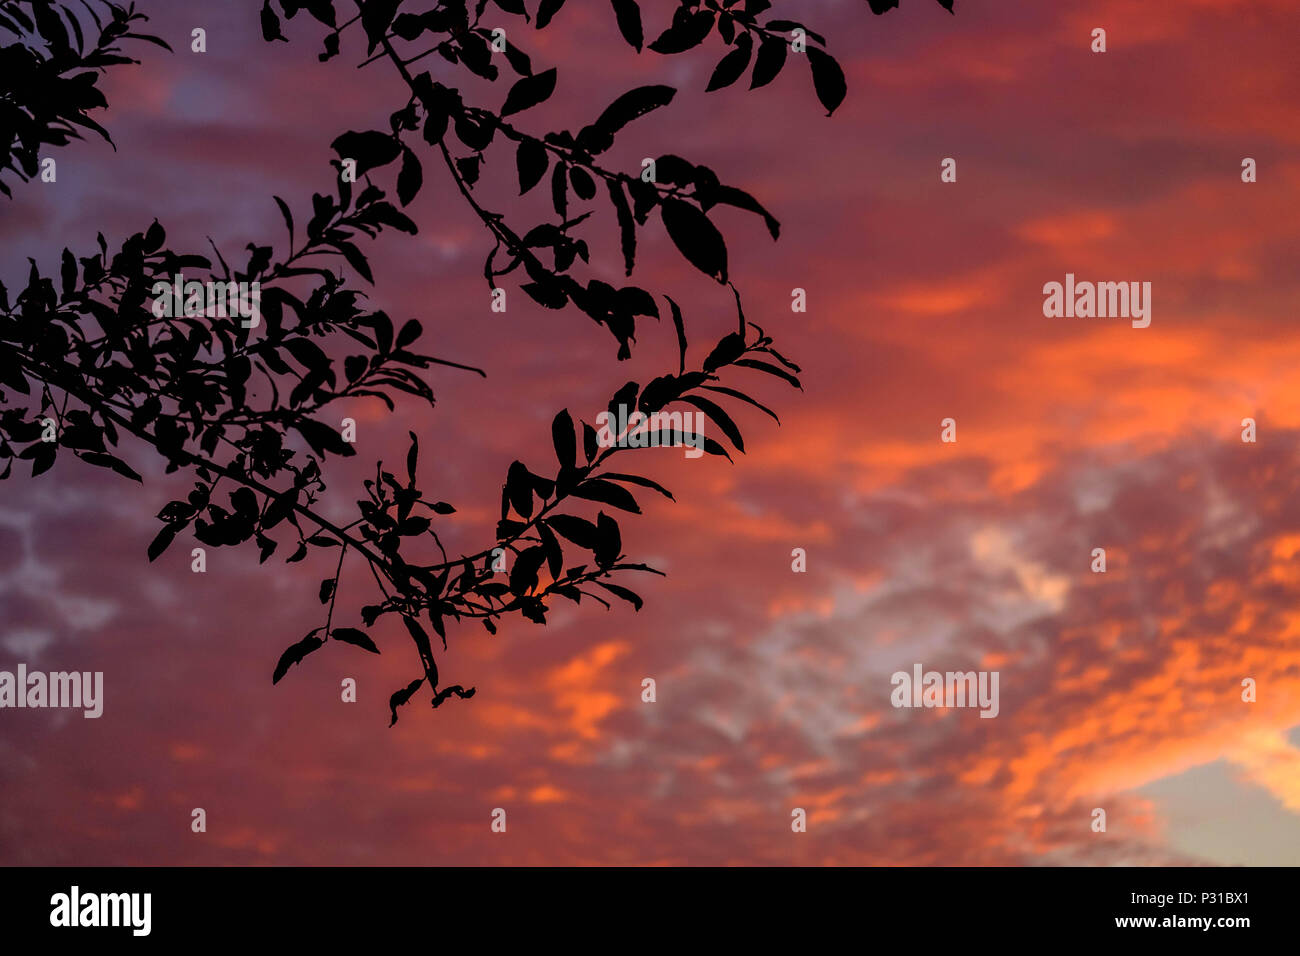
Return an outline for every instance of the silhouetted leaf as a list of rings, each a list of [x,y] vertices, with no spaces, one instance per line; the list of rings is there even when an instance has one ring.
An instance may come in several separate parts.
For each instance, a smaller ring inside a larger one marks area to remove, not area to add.
[[[736,366],[758,369],[785,380],[795,387],[802,390],[802,386],[796,377],[778,366],[758,360],[747,359],[735,362]]]
[[[634,219],[621,181],[608,180],[606,186],[615,210],[620,231],[620,244],[625,266],[625,275],[631,276],[634,264],[636,245],[636,236]]]
[[[677,338],[679,349],[679,375],[685,375],[687,344],[682,314],[679,307],[672,298],[664,295],[669,303]]]
[[[539,141],[532,139],[526,139],[519,143],[516,153],[516,163],[521,196],[538,184],[546,172],[549,162],[549,155],[544,145]]]
[[[368,171],[388,164],[397,159],[402,151],[401,143],[393,135],[375,131],[358,132],[350,131],[339,136],[332,142],[331,147],[342,158],[350,158],[356,161],[356,171],[358,176]]]
[[[51,468],[57,458],[57,442],[38,441],[21,452],[18,457],[22,459],[28,459],[33,460],[32,477],[36,477]]]
[[[754,197],[742,190],[724,185],[720,185],[710,192],[709,197],[714,204],[726,204],[753,212],[763,217],[766,227],[774,240],[779,238],[780,224]]]
[[[545,28],[553,17],[561,8],[566,0],[541,0],[535,18],[535,28],[540,29]]]
[[[334,628],[330,635],[336,640],[355,645],[374,654],[379,654],[380,650],[366,633],[356,628]]]
[[[327,452],[345,457],[354,455],[355,451],[351,444],[345,442],[338,430],[308,418],[300,417],[293,422],[293,427],[300,432],[314,451],[322,455]]]
[[[724,410],[714,403],[697,395],[684,395],[681,400],[699,408],[715,422],[738,450],[744,452],[743,438],[737,426]]]
[[[182,525],[167,525],[160,530],[148,547],[148,558],[151,563],[168,548]]]
[[[641,514],[639,506],[632,495],[625,489],[612,482],[597,478],[593,478],[583,482],[573,490],[572,495],[576,497],[612,505],[626,511]]]
[[[751,78],[750,89],[757,89],[770,83],[778,74],[785,63],[788,47],[786,40],[778,36],[766,36],[761,39]]]
[[[277,40],[287,42],[287,38],[282,35],[279,19],[270,6],[270,0],[264,0],[260,16],[263,36],[267,42]]]
[[[520,461],[514,461],[509,469],[505,486],[506,493],[511,505],[517,513],[526,519],[531,517],[533,509],[531,476],[526,467]]]
[[[702,366],[704,371],[710,372],[735,362],[745,351],[745,337],[736,331],[723,337],[706,358]]]
[[[664,55],[679,53],[698,45],[707,37],[714,24],[714,14],[711,10],[703,9],[692,12],[685,7],[680,7],[675,12],[672,24],[654,41],[648,45],[648,49]]]
[[[407,467],[409,486],[414,488],[416,470],[418,462],[418,439],[414,431],[407,432],[411,440],[411,444],[408,451],[406,463]]]
[[[292,214],[286,202],[278,196],[273,197],[281,212],[287,228],[290,238],[290,243],[292,246],[294,228]]]
[[[721,234],[704,213],[695,206],[682,200],[666,199],[661,206],[661,215],[669,236],[682,254],[699,270],[721,282],[727,281],[727,252],[725,242]]]
[[[735,389],[722,386],[706,385],[702,388],[721,393],[745,402],[759,409],[771,417],[779,423],[779,417],[770,409],[749,396]]]
[[[618,27],[625,40],[640,53],[643,43],[643,31],[640,10],[635,0],[612,0]]]
[[[597,523],[597,540],[593,550],[594,558],[598,566],[602,568],[608,567],[616,561],[621,551],[621,538],[617,522],[603,512],[599,512]]]
[[[840,67],[833,57],[821,50],[810,46],[806,51],[811,69],[815,90],[819,100],[827,110],[827,116],[831,115],[844,100],[847,90],[845,77]]]
[[[633,605],[635,610],[638,611],[643,607],[643,601],[640,596],[625,587],[602,581],[594,582],[599,586]]]
[[[557,75],[557,70],[553,68],[541,73],[521,78],[511,87],[499,114],[504,117],[535,106],[546,100],[554,92]]]
[[[420,190],[423,181],[421,165],[418,159],[410,149],[403,147],[402,152],[402,163],[396,185],[399,200],[403,206],[407,206]]]
[[[747,33],[740,36],[732,50],[719,61],[714,70],[706,88],[706,93],[731,85],[741,76],[748,65],[752,54],[752,37]]]
[[[576,462],[576,440],[573,421],[567,409],[556,414],[551,426],[553,443],[558,462],[561,467],[573,467]]]
[[[397,718],[397,708],[407,703],[413,695],[424,682],[425,678],[421,678],[413,681],[404,688],[396,692],[390,696],[390,707],[391,715],[390,727],[396,724]]]
[[[578,198],[585,201],[592,199],[595,195],[596,187],[593,179],[585,170],[577,166],[572,166],[569,170],[570,181]]]
[[[559,514],[555,514],[544,519],[546,524],[557,533],[580,547],[591,549],[595,547],[599,538],[596,525],[589,521],[578,516]]]
[[[655,490],[671,500],[675,500],[672,494],[664,487],[651,479],[640,476],[627,474],[606,472],[601,477],[609,481],[620,481],[635,484]]]
[[[367,53],[373,53],[375,48],[383,39],[402,0],[368,0],[361,8],[362,24],[369,41]]]
[[[544,548],[539,546],[526,549],[518,555],[510,572],[510,590],[517,595],[525,594],[535,589],[538,583],[538,572],[546,557]]]
[[[671,102],[677,92],[673,87],[664,85],[651,85],[636,88],[621,95],[602,112],[593,125],[611,135],[618,132],[628,123],[646,114]]]
[[[97,466],[109,468],[118,474],[137,482],[143,483],[142,477],[119,458],[107,453],[86,451],[78,455],[82,460]]]
[[[324,640],[315,636],[317,632],[322,629],[316,628],[305,637],[285,650],[278,662],[273,673],[273,684],[278,682],[287,672],[290,667],[301,662],[310,653],[323,646]]]

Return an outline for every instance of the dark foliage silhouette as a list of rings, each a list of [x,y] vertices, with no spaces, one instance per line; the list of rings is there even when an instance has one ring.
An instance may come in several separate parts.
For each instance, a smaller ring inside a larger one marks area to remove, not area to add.
[[[514,611],[541,625],[553,600],[621,599],[640,609],[641,597],[612,578],[625,571],[658,572],[623,555],[617,512],[640,513],[633,489],[673,496],[647,476],[611,469],[611,459],[638,449],[600,446],[594,425],[560,410],[550,426],[555,466],[509,465],[494,540],[477,553],[449,555],[437,532],[456,509],[419,486],[419,438],[411,432],[404,468],[391,470],[378,462],[351,523],[337,524],[321,515],[325,461],[355,452],[320,415],[330,402],[370,396],[393,410],[400,392],[432,406],[435,396],[420,373],[438,364],[483,373],[416,350],[425,328],[369,309],[336,262],[373,283],[364,243],[386,229],[415,234],[418,226],[401,211],[423,188],[426,161],[442,167],[492,240],[482,272],[490,289],[510,280],[547,310],[573,306],[614,336],[618,360],[630,358],[639,319],[670,316],[680,351],[676,371],[620,387],[608,404],[652,413],[686,405],[705,414],[738,452],[745,441],[727,406],[748,404],[778,418],[740,386],[767,375],[799,388],[799,370],[744,313],[740,291],[731,283],[726,241],[709,216],[720,205],[749,211],[776,240],[780,224],[752,195],[722,182],[711,169],[669,153],[656,158],[654,180],[602,164],[601,157],[634,120],[669,104],[678,91],[658,84],[626,91],[578,131],[528,132],[518,117],[552,96],[557,69],[535,69],[529,55],[482,22],[488,3],[369,0],[344,20],[331,0],[265,0],[259,14],[263,38],[277,44],[299,12],[324,29],[320,61],[340,56],[345,34],[364,46],[363,66],[386,64],[402,78],[408,94],[376,129],[343,131],[334,141],[336,171],[354,160],[358,182],[336,174],[330,192],[314,194],[301,230],[289,203],[275,196],[286,227],[284,250],[253,242],[232,266],[214,245],[209,255],[170,250],[158,221],[111,252],[103,236],[85,257],[65,249],[55,277],[31,262],[27,286],[12,299],[0,285],[0,479],[21,459],[39,476],[67,454],[139,481],[118,444],[127,435],[196,479],[187,497],[166,503],[148,557],[153,561],[184,531],[212,548],[254,541],[264,562],[285,545],[287,562],[303,561],[313,550],[339,549],[333,573],[319,585],[325,620],[286,650],[273,671],[274,682],[330,640],[380,653],[371,632],[382,617],[397,615],[416,648],[421,674],[391,696],[392,717],[427,682],[433,707],[475,690],[440,681],[433,638],[446,650],[448,623],[478,620],[489,631]],[[85,112],[106,104],[92,83],[98,69],[130,61],[115,50],[118,40],[160,40],[132,32],[140,13],[108,3],[98,44],[86,54],[80,32],[68,39],[77,15],[61,3],[3,3],[0,25],[18,38],[0,56],[62,78],[36,95],[21,85],[6,85],[1,130],[9,171],[32,177],[41,145],[64,145],[72,123],[105,133]],[[814,93],[829,115],[846,97],[845,78],[818,33],[792,20],[766,19],[767,1],[682,0],[663,28],[649,31],[634,0],[612,0],[610,14],[630,47],[664,56],[685,53],[716,37],[727,48],[711,73],[707,91],[729,86],[749,72],[751,90],[766,85],[796,57],[787,53],[792,32],[803,31]],[[633,285],[615,286],[590,275],[589,216],[605,202],[612,209],[623,271],[632,277],[641,231],[656,213],[683,258],[734,294],[737,326],[692,362],[682,309],[670,297]],[[197,316],[158,316],[149,304],[151,289],[182,272],[208,283],[260,282],[262,324],[254,329],[219,308]],[[547,182],[554,220],[520,225],[490,206],[510,207],[514,197],[479,198],[480,171],[501,154],[514,164],[521,196]],[[434,54],[485,82],[510,80],[496,110],[416,69]],[[381,596],[346,624],[338,599],[348,554],[365,565]],[[563,14],[564,0],[495,0],[493,12],[543,30]],[[723,443],[704,438],[705,453],[731,458]],[[506,574],[493,572],[493,550],[510,555]],[[391,179],[396,202],[372,178]],[[572,511],[597,504],[594,521]],[[875,14],[898,5],[870,0]]]
[[[11,196],[6,174],[25,181],[37,174],[39,153],[43,145],[62,146],[82,136],[78,127],[93,131],[111,144],[109,133],[88,115],[90,110],[107,106],[107,101],[95,85],[99,74],[109,66],[139,62],[124,55],[118,43],[125,40],[150,42],[169,50],[169,46],[156,36],[134,32],[134,26],[147,18],[130,6],[111,3],[84,4],[81,10],[47,0],[6,0],[0,4],[0,27],[17,41],[0,47],[0,192]]]

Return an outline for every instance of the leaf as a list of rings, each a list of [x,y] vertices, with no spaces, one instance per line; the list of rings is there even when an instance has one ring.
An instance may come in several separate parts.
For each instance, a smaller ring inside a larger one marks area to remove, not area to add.
[[[168,548],[183,525],[172,525],[166,526],[160,530],[148,547],[148,558],[151,563]]]
[[[558,215],[563,219],[566,215],[567,203],[567,193],[568,183],[566,166],[562,163],[557,163],[552,173],[551,182],[552,205]]]
[[[143,483],[142,477],[119,458],[107,453],[95,452],[82,452],[79,457],[83,460],[93,465],[109,468],[118,474],[138,482]]]
[[[437,687],[437,671],[433,660],[431,644],[427,633],[416,619],[403,613],[402,620],[417,647],[417,651],[426,670],[426,677],[429,681],[431,687]]]
[[[76,286],[77,278],[77,272],[76,261],[69,250],[65,248],[62,253],[61,268],[61,274],[62,294],[65,299],[71,296]]]
[[[368,54],[373,52],[375,48],[383,39],[392,21],[401,0],[368,0],[361,9],[362,24],[369,41]]]
[[[324,640],[314,635],[319,628],[314,630],[301,640],[287,648],[278,661],[273,674],[273,684],[278,683],[285,675],[290,667],[301,662],[310,653],[323,646]]]
[[[625,265],[625,274],[630,277],[634,266],[636,243],[635,221],[621,181],[615,180],[607,180],[606,185],[615,210],[620,231],[620,243]]]
[[[286,202],[278,196],[273,196],[281,212],[286,224],[290,238],[290,246],[293,247],[293,240],[294,226],[291,212]]]
[[[741,432],[734,422],[721,407],[708,400],[696,395],[684,395],[681,400],[699,408],[715,422],[737,449],[743,453],[745,451]]]
[[[553,444],[559,465],[563,468],[572,468],[576,462],[576,441],[573,421],[568,411],[564,408],[555,416],[551,427]]]
[[[639,514],[641,510],[631,493],[619,485],[596,477],[583,482],[570,493],[575,497],[608,504],[626,511]]]
[[[544,551],[552,580],[558,580],[562,572],[563,550],[556,537],[544,520],[540,521],[535,526],[541,541],[541,546]]]
[[[746,359],[735,362],[736,366],[758,369],[781,378],[802,391],[802,386],[797,378],[785,370],[773,364],[757,360]]]
[[[56,460],[58,446],[56,442],[39,441],[22,452],[18,457],[25,459],[29,458],[33,460],[32,477],[38,476],[51,468]]]
[[[557,75],[556,68],[541,73],[521,78],[511,88],[499,113],[503,117],[528,109],[545,101],[554,92]]]
[[[750,90],[757,89],[770,83],[779,73],[785,62],[788,48],[785,40],[778,36],[764,36],[761,41],[751,77]]]
[[[566,0],[542,0],[536,13],[535,24],[536,29],[544,29],[549,23],[554,16],[561,8]]]
[[[631,90],[621,95],[602,112],[593,125],[611,135],[619,131],[628,123],[646,114],[671,102],[676,92],[674,87],[663,85],[648,85]]]
[[[721,386],[706,385],[702,388],[721,393],[745,402],[761,410],[774,419],[779,425],[779,417],[770,409],[749,396],[735,389]]]
[[[271,8],[269,0],[265,0],[260,14],[262,34],[266,42],[277,40],[287,42],[281,31],[279,18]]]
[[[514,461],[508,470],[505,491],[511,505],[520,516],[526,519],[531,517],[533,508],[532,497],[532,483],[530,474],[527,468],[520,461]]]
[[[396,724],[397,718],[397,707],[405,705],[424,682],[425,678],[420,678],[412,682],[402,689],[396,692],[390,696],[390,706],[391,716],[390,727]]]
[[[402,151],[402,164],[397,180],[396,187],[399,200],[403,206],[408,205],[419,192],[423,181],[421,164],[413,151],[403,146]]]
[[[715,204],[726,204],[752,212],[762,216],[769,232],[774,240],[779,238],[780,224],[755,198],[746,192],[735,187],[720,185],[710,192],[710,199]]]
[[[841,68],[834,58],[820,49],[809,47],[807,51],[816,93],[821,103],[827,110],[829,117],[844,100],[847,90],[845,77]]]
[[[549,164],[549,153],[541,141],[529,138],[520,142],[516,154],[516,163],[521,195],[525,194],[537,185],[545,175]]]
[[[556,514],[544,519],[546,524],[557,533],[578,546],[589,549],[594,548],[598,540],[598,534],[596,525],[589,521],[578,516],[562,514]]]
[[[572,166],[569,171],[569,177],[575,193],[579,199],[586,201],[591,199],[595,196],[596,190],[595,182],[584,168]]]
[[[678,249],[689,262],[702,272],[723,283],[727,282],[727,252],[725,242],[721,234],[704,213],[692,204],[678,199],[666,199],[661,206],[661,215],[668,234]]]
[[[330,635],[336,640],[354,645],[375,654],[379,654],[380,650],[366,633],[356,628],[335,628]]]
[[[753,42],[750,34],[745,33],[738,38],[733,49],[718,62],[706,88],[706,93],[730,86],[741,76],[748,65],[752,54]]]
[[[402,151],[402,146],[394,135],[373,130],[364,132],[349,131],[342,134],[331,143],[331,147],[342,158],[356,159],[358,175],[396,160]]]
[[[303,417],[293,421],[293,427],[301,433],[316,454],[322,455],[327,452],[346,457],[356,454],[352,445],[344,441],[338,430],[311,419]]]
[[[322,605],[328,603],[336,585],[336,580],[332,578],[327,578],[320,581],[319,594],[319,601]]]
[[[414,432],[410,431],[408,434],[411,440],[411,445],[407,454],[407,466],[409,486],[414,488],[415,482],[415,476],[418,460],[418,438]]]
[[[607,473],[602,474],[603,479],[611,481],[621,481],[635,484],[655,490],[671,500],[675,500],[673,495],[664,487],[651,479],[640,476],[620,473]]]
[[[423,331],[421,323],[417,320],[411,319],[404,324],[396,336],[395,344],[396,348],[400,350],[412,344],[419,338]]]
[[[745,338],[740,332],[732,332],[722,338],[706,358],[702,367],[705,372],[712,372],[719,368],[732,364],[745,353]]]
[[[620,418],[620,408],[626,408],[630,418],[630,411],[636,407],[636,401],[640,388],[638,382],[630,381],[620,388],[611,398],[608,408],[611,419],[615,422]]]
[[[620,32],[626,41],[639,52],[643,49],[643,30],[639,7],[635,0],[611,0]]]
[[[598,513],[597,530],[598,539],[593,550],[594,557],[598,566],[605,568],[613,564],[617,559],[621,551],[621,539],[617,522],[603,512]]]
[[[634,592],[621,586],[601,581],[594,582],[601,587],[633,605],[636,611],[642,610],[643,602],[642,598]]]
[[[680,53],[699,45],[708,35],[714,25],[714,13],[709,10],[698,10],[692,13],[685,12],[686,7],[680,7],[674,14],[672,25],[654,41],[648,45],[648,49],[664,55]]]
[[[669,302],[679,347],[679,375],[685,375],[687,343],[682,315],[679,307],[671,297],[664,295]]]
[[[511,592],[517,595],[524,595],[535,589],[538,583],[538,573],[546,558],[546,551],[544,547],[536,546],[525,550],[516,558],[510,572],[509,584]]]

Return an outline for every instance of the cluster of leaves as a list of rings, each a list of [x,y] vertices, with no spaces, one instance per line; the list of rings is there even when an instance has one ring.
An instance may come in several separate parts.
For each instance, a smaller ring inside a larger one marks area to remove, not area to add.
[[[350,184],[339,180],[337,197],[316,194],[302,244],[295,247],[293,219],[287,203],[277,199],[289,231],[289,252],[273,263],[273,247],[248,244],[246,265],[233,270],[214,247],[220,270],[207,272],[201,310],[154,310],[147,301],[156,284],[213,269],[208,257],[164,249],[165,233],[160,223],[132,236],[112,255],[101,233],[95,254],[79,258],[65,248],[57,277],[44,276],[33,260],[26,287],[10,302],[8,290],[0,283],[0,381],[7,402],[0,412],[0,478],[8,478],[15,459],[31,460],[34,476],[51,468],[61,450],[139,481],[139,475],[115,453],[122,432],[147,442],[168,462],[167,471],[191,466],[200,480],[187,502],[172,502],[159,514],[166,524],[149,549],[151,560],[182,530],[191,526],[200,542],[232,546],[256,536],[264,560],[276,549],[265,533],[285,518],[297,528],[299,512],[322,524],[309,507],[321,485],[319,464],[327,454],[346,456],[355,453],[335,428],[318,420],[325,405],[341,399],[374,396],[393,408],[392,394],[403,391],[432,405],[433,393],[417,371],[445,361],[412,350],[424,329],[412,319],[397,328],[385,312],[363,310],[359,293],[321,263],[321,257],[342,256],[364,273],[369,267],[355,240],[391,227],[414,234],[415,225],[370,184],[354,198]],[[261,299],[257,327],[225,307],[231,282],[260,285]],[[212,493],[223,478],[235,482],[229,510],[217,504]],[[337,370],[326,349],[336,352],[341,341],[355,349]],[[53,423],[59,440],[42,441],[43,418]],[[292,475],[291,488],[273,492],[271,483]],[[296,452],[290,432],[296,433],[309,451]],[[28,396],[27,407],[7,405],[17,395]],[[301,528],[297,560],[306,555]]]
[[[359,174],[399,163],[395,188],[403,204],[415,198],[425,180],[416,137],[434,150],[494,240],[482,270],[490,289],[515,270],[524,273],[523,292],[548,309],[562,309],[571,303],[615,336],[620,360],[630,357],[638,317],[659,316],[652,295],[645,289],[576,277],[576,265],[590,262],[589,244],[573,230],[592,215],[592,205],[602,191],[617,219],[625,274],[631,277],[637,251],[637,232],[657,210],[670,239],[693,265],[720,283],[728,282],[727,243],[708,215],[719,204],[737,207],[759,215],[774,239],[780,233],[777,221],[751,194],[720,182],[714,171],[671,154],[657,157],[655,181],[601,165],[599,157],[614,145],[616,135],[634,120],[670,103],[677,90],[665,85],[644,86],[622,94],[582,129],[531,134],[509,119],[548,100],[556,89],[557,70],[534,71],[531,58],[507,40],[502,58],[516,76],[497,111],[468,103],[464,94],[409,66],[434,53],[480,77],[494,81],[500,73],[491,53],[492,31],[480,25],[466,2],[446,2],[425,13],[398,12],[401,3],[364,3],[360,19],[371,52],[377,49],[395,65],[408,85],[408,102],[390,116],[389,130],[350,131],[332,144],[341,157],[355,160]],[[525,228],[512,226],[505,215],[477,201],[473,193],[493,143],[505,143],[512,152],[521,196],[547,179],[555,219]],[[340,30],[331,3],[304,4],[280,2],[280,11],[291,17],[302,8],[329,27],[322,59],[337,53]],[[267,40],[283,40],[279,17],[268,0],[263,9],[263,27]],[[560,6],[544,3],[534,22],[543,27]],[[527,17],[523,4],[502,3],[505,11]],[[754,17],[738,12],[736,22],[748,25]]]
[[[345,132],[334,141],[338,170],[351,158],[365,185],[336,177],[337,196],[315,194],[301,245],[289,204],[276,197],[289,234],[285,253],[250,242],[243,267],[232,271],[214,245],[216,259],[166,250],[161,224],[128,238],[112,256],[101,234],[98,253],[79,258],[65,249],[55,282],[32,262],[27,285],[12,301],[0,285],[0,476],[9,477],[15,459],[31,460],[33,475],[49,470],[62,450],[138,481],[140,475],[117,454],[120,436],[130,435],[196,477],[193,491],[159,511],[163,526],[148,550],[152,561],[186,530],[210,547],[255,542],[265,562],[287,534],[296,545],[287,562],[302,561],[312,549],[340,549],[334,573],[318,589],[326,620],[285,651],[273,672],[274,682],[330,640],[380,652],[369,632],[385,615],[398,615],[416,648],[423,673],[391,696],[392,717],[427,682],[433,707],[475,690],[441,684],[430,631],[447,647],[447,622],[478,619],[490,633],[512,612],[542,624],[553,599],[613,596],[641,606],[639,595],[611,579],[620,572],[653,570],[624,556],[618,519],[605,511],[640,512],[629,485],[672,496],[649,477],[606,470],[608,458],[632,450],[624,444],[603,447],[592,424],[560,411],[551,428],[558,467],[541,475],[517,460],[507,472],[495,542],[477,553],[449,556],[437,531],[455,509],[417,484],[418,438],[412,433],[404,479],[378,462],[350,524],[332,522],[319,512],[325,458],[352,454],[352,447],[319,414],[338,399],[372,396],[391,408],[398,392],[432,404],[433,394],[419,372],[447,362],[412,350],[424,330],[416,319],[396,327],[383,311],[367,311],[347,280],[321,263],[334,256],[367,281],[374,282],[361,241],[388,228],[414,234],[416,226],[369,177],[394,163],[396,203],[407,206],[423,187],[425,150],[441,163],[494,241],[483,270],[489,285],[520,269],[524,291],[548,309],[572,304],[614,334],[620,359],[629,357],[637,317],[660,317],[659,298],[648,290],[573,275],[590,250],[574,229],[592,214],[573,207],[595,200],[600,182],[615,213],[626,274],[634,269],[638,232],[655,210],[683,257],[720,284],[729,284],[726,242],[708,215],[719,204],[754,212],[775,239],[780,225],[751,195],[722,183],[709,168],[671,155],[659,156],[655,182],[600,165],[599,158],[629,122],[672,101],[672,87],[646,86],[624,93],[585,127],[533,135],[507,119],[546,101],[556,88],[556,70],[534,71],[529,55],[508,43],[502,55],[515,77],[499,110],[468,104],[462,91],[409,68],[433,52],[485,80],[498,78],[491,31],[479,25],[488,1],[445,0],[418,14],[396,0],[357,2],[357,15],[339,23],[332,0],[264,0],[260,21],[265,39],[283,41],[281,21],[304,11],[328,28],[321,60],[338,56],[344,30],[359,23],[371,62],[388,61],[406,83],[407,98],[383,129]],[[678,372],[624,385],[609,402],[650,414],[685,406],[705,414],[737,451],[745,450],[740,429],[722,403],[740,402],[777,415],[723,377],[746,369],[799,386],[798,368],[773,348],[773,340],[746,318],[734,285],[738,325],[689,370],[683,311],[665,295],[679,346]],[[757,45],[755,81],[776,75],[763,43],[797,26],[793,21],[757,21],[767,2],[683,2],[669,28],[646,48],[668,55],[696,47],[714,28],[731,47],[726,75],[740,76],[736,48]],[[208,306],[202,315],[158,316],[147,302],[152,289],[187,270],[199,270],[208,283],[259,282],[263,323],[255,329]],[[555,220],[518,228],[476,198],[480,169],[493,142],[510,144],[522,195],[549,176]],[[360,623],[336,624],[336,605],[348,552],[363,560],[383,599],[360,609]],[[640,10],[631,0],[614,0],[618,28],[640,50]],[[839,103],[837,69],[813,66],[815,90],[829,110]],[[557,14],[564,0],[542,0],[530,19],[541,29]],[[530,18],[523,0],[495,0],[502,12]],[[720,441],[704,440],[704,452],[731,457]],[[492,568],[502,553],[511,558],[504,581]],[[351,350],[338,370],[332,357],[344,344]],[[681,445],[689,436],[671,432],[660,439]],[[40,440],[52,422],[59,441]]]
[[[38,156],[43,145],[62,146],[81,136],[79,127],[91,130],[111,143],[109,133],[87,114],[108,104],[95,84],[108,66],[139,62],[123,55],[118,42],[128,40],[149,42],[170,50],[167,44],[156,36],[132,31],[135,24],[148,18],[130,6],[96,0],[82,4],[84,13],[50,0],[0,0],[0,25],[14,40],[0,47],[0,191],[9,197],[12,192],[2,177],[9,172],[24,182],[38,174]]]

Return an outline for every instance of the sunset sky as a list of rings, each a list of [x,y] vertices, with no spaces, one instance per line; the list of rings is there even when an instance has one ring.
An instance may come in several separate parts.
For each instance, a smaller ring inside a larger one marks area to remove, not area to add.
[[[158,508],[189,484],[128,444],[143,487],[65,457],[45,476],[0,482],[0,668],[104,671],[105,714],[0,710],[0,864],[1300,864],[1300,254],[1300,9],[1293,0],[957,0],[955,17],[928,0],[874,17],[862,0],[773,4],[822,33],[848,75],[848,100],[827,119],[796,56],[771,87],[703,92],[722,49],[716,37],[683,56],[638,55],[619,38],[608,3],[571,0],[544,32],[497,13],[537,68],[559,67],[556,96],[518,120],[529,131],[582,127],[624,89],[659,82],[680,88],[673,104],[629,125],[608,157],[634,171],[644,155],[681,154],[756,195],[783,223],[778,242],[747,212],[718,212],[747,312],[803,370],[803,393],[753,373],[747,383],[782,419],[738,412],[748,451],[735,462],[659,449],[640,461],[678,500],[638,494],[645,515],[622,521],[625,552],[668,573],[624,582],[645,596],[645,608],[556,605],[545,627],[512,617],[495,637],[470,624],[451,631],[441,674],[478,692],[432,711],[423,691],[389,730],[387,696],[420,673],[410,641],[388,618],[376,630],[381,657],[331,644],[271,686],[280,651],[323,621],[316,585],[334,572],[332,552],[258,565],[256,547],[209,549],[207,574],[190,573],[188,539],[149,564]],[[322,29],[304,16],[285,24],[290,44],[262,42],[256,1],[137,0],[176,53],[142,45],[103,82],[111,108],[96,115],[118,147],[90,139],[57,151],[58,183],[21,183],[0,207],[0,280],[21,289],[31,255],[51,273],[64,246],[88,256],[100,230],[113,245],[159,218],[173,247],[199,253],[285,239],[275,194],[306,219],[311,193],[331,190],[330,143],[342,130],[380,128],[405,101],[401,82],[351,34],[340,58],[318,63]],[[422,481],[458,508],[445,543],[470,552],[490,542],[510,461],[552,468],[549,423],[560,407],[591,421],[617,386],[676,367],[673,326],[642,324],[631,361],[616,363],[614,339],[575,310],[547,312],[509,284],[509,311],[491,313],[481,265],[492,240],[431,161],[425,189],[408,211],[421,230],[374,243],[372,306],[424,322],[426,350],[489,373],[430,372],[438,408],[355,404],[358,458],[330,464],[330,509],[348,516],[376,459],[401,462],[410,429],[420,434]],[[731,293],[693,271],[652,218],[634,279],[679,301],[696,358],[735,324]],[[925,668],[1000,672],[1000,714],[891,708],[891,673]],[[1042,285],[1065,278],[1152,283],[1151,327],[1120,319],[1044,318]],[[513,154],[489,151],[481,201],[525,220],[538,205],[516,206]],[[617,229],[603,209],[584,232],[617,282]],[[369,595],[359,565],[341,588],[354,624]],[[648,34],[665,25],[672,4],[645,1]],[[505,82],[470,87],[486,106],[501,103]],[[192,27],[207,29],[207,54],[189,52]],[[492,808],[508,810],[508,833],[489,832]],[[340,702],[341,678],[357,679],[359,702]],[[791,833],[793,807],[808,810],[808,833]],[[192,808],[207,810],[208,833],[190,832]],[[807,573],[791,573],[791,549],[807,549]],[[957,159],[957,183],[939,182],[944,157]],[[1258,183],[1241,182],[1242,158],[1258,161]],[[642,678],[657,680],[658,702],[641,703]],[[1240,441],[1244,417],[1258,421],[1258,443]],[[808,312],[790,311],[793,288],[807,290]],[[1107,53],[1089,51],[1095,27],[1107,30]],[[957,420],[957,443],[939,441],[945,417]],[[1107,573],[1089,571],[1096,547],[1106,548]],[[1244,677],[1257,681],[1258,702],[1241,701]]]

